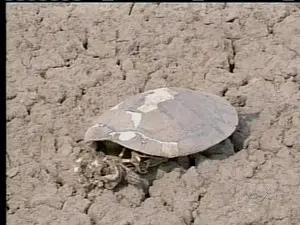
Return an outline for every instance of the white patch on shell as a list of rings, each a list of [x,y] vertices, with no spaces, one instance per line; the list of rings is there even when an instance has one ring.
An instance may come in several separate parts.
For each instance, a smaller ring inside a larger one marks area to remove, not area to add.
[[[141,120],[142,115],[143,114],[134,112],[128,111],[125,112],[131,116],[131,120],[132,120],[134,124],[134,128],[136,129],[139,125]]]
[[[138,135],[142,138],[142,142],[147,142],[147,140],[154,142],[156,142],[161,145],[161,156],[169,158],[171,158],[179,156],[178,142],[166,142],[162,141],[152,138],[148,137],[141,133],[136,131],[135,132],[131,131],[125,131],[123,132],[112,132],[108,135],[114,136],[119,135],[118,138],[121,141],[130,141],[130,140]],[[146,154],[150,154],[151,156],[151,152],[145,152]]]
[[[120,141],[128,141],[135,137],[136,135],[136,133],[132,131],[125,131],[123,132],[113,132],[109,134],[112,136],[119,135],[119,137],[118,137]]]
[[[96,124],[92,126],[92,128],[99,127],[104,127],[104,124],[100,124],[96,123]]]
[[[170,158],[175,157],[177,157],[179,152],[178,147],[178,143],[176,142],[166,142],[151,138],[148,137],[140,133],[136,132],[137,133],[145,140],[150,140],[154,142],[158,142],[162,146],[161,153],[162,151],[162,156]],[[146,154],[150,154],[152,153],[148,153]]]
[[[123,102],[120,103],[116,105],[109,109],[112,110],[117,110],[119,107]]]
[[[84,158],[79,158],[75,161],[78,163],[81,163],[83,159]]]
[[[155,92],[145,96],[145,103],[137,109],[145,113],[149,112],[153,110],[157,109],[157,105],[161,102],[163,102],[169,100],[174,99],[174,95],[171,94],[168,88],[161,88],[153,91]]]
[[[75,167],[74,168],[74,172],[77,173],[79,171],[79,167],[77,166]]]
[[[171,158],[171,157],[175,157],[178,156],[178,143],[176,142],[159,142],[162,144],[162,148],[161,150],[164,154],[165,155]]]

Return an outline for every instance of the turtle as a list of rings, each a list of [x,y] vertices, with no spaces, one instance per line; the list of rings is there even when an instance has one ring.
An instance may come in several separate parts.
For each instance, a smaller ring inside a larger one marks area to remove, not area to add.
[[[90,163],[90,165],[97,165],[93,171],[99,175],[93,177],[93,182],[98,184],[101,180],[101,186],[105,186],[109,189],[114,189],[123,179],[132,184],[142,183],[147,186],[147,181],[139,179],[139,175],[147,173],[149,169],[169,160],[173,158],[190,155],[204,151],[229,137],[235,130],[238,124],[238,115],[236,109],[225,99],[215,94],[176,87],[163,87],[134,95],[116,105],[95,119],[93,125],[86,130],[84,137],[84,142],[91,145],[95,150],[99,149],[103,153],[102,157],[98,157],[97,163]]]

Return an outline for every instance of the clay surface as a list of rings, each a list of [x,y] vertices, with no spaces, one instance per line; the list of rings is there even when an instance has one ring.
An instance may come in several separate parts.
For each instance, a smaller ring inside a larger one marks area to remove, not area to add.
[[[40,225],[157,225],[207,225],[211,224],[222,225],[281,225],[300,224],[300,29],[300,6],[295,4],[66,4],[7,4],[7,158],[7,224]],[[95,117],[133,94],[164,86],[174,86],[215,93],[229,100],[238,109],[240,121],[237,131],[230,138],[211,149],[206,154],[196,156],[192,165],[183,158],[163,164],[152,175],[150,188],[145,191],[131,185],[112,191],[99,189],[87,190],[79,184],[73,170],[75,161],[86,148],[82,141],[85,131]]]

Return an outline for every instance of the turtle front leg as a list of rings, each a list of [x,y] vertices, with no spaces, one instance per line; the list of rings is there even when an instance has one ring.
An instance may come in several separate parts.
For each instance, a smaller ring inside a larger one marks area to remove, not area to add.
[[[141,165],[142,161],[142,160],[139,154],[133,151],[131,153],[131,158],[129,159],[121,159],[122,162],[125,167],[127,163],[134,166],[135,172],[137,172],[141,174],[143,174],[147,173],[147,169],[149,165],[148,165],[149,163],[145,161],[145,164],[142,169]],[[121,151],[120,156],[122,153]]]
[[[144,179],[141,177],[134,171],[130,169],[124,165],[121,166],[125,169],[125,174],[124,178],[127,182],[129,184],[136,185],[134,186],[139,186],[143,188],[147,188],[149,187],[149,183],[148,180]]]
[[[125,154],[125,152],[127,149],[125,147],[123,148],[122,149],[118,156],[120,157],[118,158],[123,158]]]
[[[125,164],[130,164],[134,166],[135,170],[135,172],[137,172],[140,174],[145,174],[147,173],[149,168],[154,167],[162,163],[167,161],[167,158],[161,157],[152,156],[146,155],[140,153],[134,152],[136,151],[131,151],[131,158],[129,159],[122,159],[122,163]]]
[[[136,152],[132,152],[132,158],[136,158],[134,159],[139,162],[138,169],[139,169],[139,173],[143,174],[147,173],[149,168],[157,166],[162,163],[167,161],[169,159],[162,157],[152,156],[141,154]]]

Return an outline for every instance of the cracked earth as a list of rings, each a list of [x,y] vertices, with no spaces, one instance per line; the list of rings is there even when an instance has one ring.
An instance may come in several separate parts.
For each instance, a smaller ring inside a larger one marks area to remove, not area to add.
[[[105,225],[109,224],[124,225],[225,225],[300,225],[300,21],[300,6],[294,4],[85,4],[7,4],[7,161],[7,225],[68,225]],[[149,190],[145,192],[131,185],[115,190],[92,190],[88,193],[78,182],[73,170],[74,161],[79,157],[84,147],[82,140],[85,131],[96,116],[130,96],[147,90],[167,86],[173,86],[207,91],[224,97],[237,107],[241,122],[233,136],[214,148],[214,153],[235,152],[224,157],[212,155],[199,156],[193,166],[188,165],[184,170],[175,165],[167,165],[158,169],[157,176]]]

